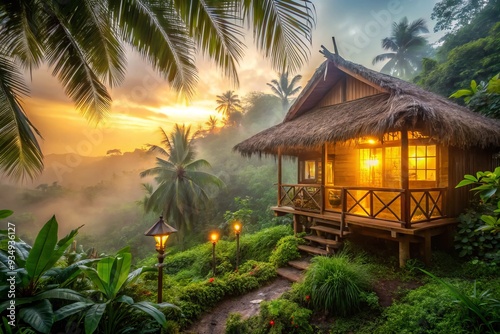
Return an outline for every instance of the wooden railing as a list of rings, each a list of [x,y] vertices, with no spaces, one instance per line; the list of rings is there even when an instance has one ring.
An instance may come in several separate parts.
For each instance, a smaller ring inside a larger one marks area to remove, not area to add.
[[[365,217],[398,223],[405,227],[410,227],[412,223],[424,222],[445,217],[444,203],[445,203],[446,188],[429,188],[404,190],[400,189],[364,187],[343,187],[300,184],[296,185],[288,184],[281,184],[279,206],[289,206],[299,210],[321,213],[325,211],[336,212],[346,215]]]

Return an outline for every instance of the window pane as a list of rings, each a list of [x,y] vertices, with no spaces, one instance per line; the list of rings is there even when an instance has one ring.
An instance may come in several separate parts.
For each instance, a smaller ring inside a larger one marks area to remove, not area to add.
[[[305,161],[305,179],[315,179],[316,172],[316,168],[315,161],[313,160],[309,160]]]
[[[426,159],[424,158],[417,158],[417,168],[420,169],[425,169],[426,167]]]
[[[415,169],[417,168],[416,159],[414,158],[410,158],[409,161],[409,169]]]
[[[425,157],[426,155],[426,147],[424,146],[417,146],[417,157]]]
[[[429,145],[431,146],[427,146],[427,156],[430,156],[435,157],[436,155],[436,146],[434,145]]]
[[[436,179],[436,172],[433,170],[428,170],[427,173],[427,180],[430,181],[435,181]]]
[[[427,168],[430,169],[436,169],[436,158],[427,158]]]
[[[425,170],[417,170],[417,180],[426,180],[426,175]]]

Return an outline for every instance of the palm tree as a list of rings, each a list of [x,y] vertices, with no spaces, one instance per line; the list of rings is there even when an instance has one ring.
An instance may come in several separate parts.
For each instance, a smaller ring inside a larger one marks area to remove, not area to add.
[[[419,34],[429,32],[426,23],[424,19],[419,19],[409,23],[407,17],[404,17],[399,23],[393,22],[392,36],[382,39],[382,47],[386,50],[390,50],[391,52],[381,54],[375,57],[372,63],[375,64],[382,61],[389,60],[382,68],[381,72],[407,79],[411,77],[420,67],[422,59],[424,55],[423,51],[427,45],[427,39]]]
[[[281,99],[282,103],[283,110],[288,110],[289,105],[290,101],[289,98],[299,92],[302,87],[301,86],[295,87],[296,84],[302,79],[302,75],[297,75],[293,77],[291,81],[289,81],[289,72],[287,71],[279,74],[279,79],[277,80],[275,79],[270,82],[272,83],[267,83],[268,86],[270,86],[273,93]]]
[[[207,121],[206,120],[205,124],[208,128],[208,132],[210,133],[214,133],[217,128],[218,120],[215,116],[211,115]]]
[[[243,44],[244,31],[248,24],[252,27],[255,42],[276,69],[290,68],[297,69],[307,60],[312,31],[315,21],[315,9],[310,0],[225,0],[215,1],[177,0],[163,1],[141,0],[90,0],[70,1],[48,0],[5,0],[0,3],[0,169],[11,177],[19,179],[27,177],[33,178],[43,170],[43,156],[38,143],[40,134],[28,118],[20,103],[21,99],[29,94],[21,72],[35,69],[43,63],[47,63],[79,110],[89,121],[98,122],[107,116],[112,101],[106,85],[110,87],[118,85],[122,82],[125,72],[125,46],[129,45],[141,54],[155,70],[164,76],[174,89],[189,96],[193,94],[198,75],[194,59],[197,51],[211,59],[232,82],[238,83],[236,66],[243,56]]]
[[[217,99],[216,101],[218,105],[216,110],[223,115],[226,121],[229,119],[231,114],[235,112],[240,112],[242,108],[241,103],[240,105],[241,101],[238,95],[233,93],[234,91],[229,90],[221,95],[216,95]]]
[[[158,186],[150,195],[146,202],[146,211],[162,212],[165,217],[177,227],[180,232],[181,242],[187,230],[191,230],[195,217],[209,200],[209,190],[214,187],[220,188],[225,185],[219,178],[200,169],[210,167],[209,163],[204,159],[195,160],[195,155],[191,133],[191,127],[176,124],[172,133],[168,134],[161,128],[163,138],[162,143],[165,148],[155,145],[151,145],[149,151],[157,153],[167,158],[156,157],[156,166],[140,173],[141,177],[153,176]]]

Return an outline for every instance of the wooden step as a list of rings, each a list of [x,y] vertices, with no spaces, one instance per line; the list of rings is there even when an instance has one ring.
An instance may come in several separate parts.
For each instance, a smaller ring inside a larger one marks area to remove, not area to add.
[[[309,267],[310,263],[309,261],[303,260],[296,260],[294,261],[289,261],[288,264],[292,267],[296,268],[300,270],[305,270]]]
[[[320,236],[310,235],[308,235],[303,237],[304,239],[315,242],[320,244],[327,245],[332,248],[337,248],[341,247],[343,243],[341,242],[330,239],[327,239]]]
[[[333,228],[325,226],[319,225],[315,225],[317,226],[311,226],[310,229],[313,230],[321,231],[327,233],[335,235],[341,235],[341,231],[338,229]],[[344,231],[343,234],[344,236],[349,234],[349,232],[348,231]]]
[[[303,272],[300,270],[295,268],[289,267],[285,267],[283,268],[278,268],[277,270],[277,274],[287,279],[292,282],[297,282],[302,281],[303,277]]]
[[[315,247],[304,245],[300,245],[299,244],[298,249],[312,254],[321,255],[329,255],[331,254],[327,251],[326,250]]]
[[[341,222],[339,221],[325,220],[327,219],[314,218],[313,220],[314,222],[324,224],[331,225],[335,226],[340,227]]]

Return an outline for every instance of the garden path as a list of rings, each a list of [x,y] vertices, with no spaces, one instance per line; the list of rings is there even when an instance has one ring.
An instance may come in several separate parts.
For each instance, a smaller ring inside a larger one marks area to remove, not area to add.
[[[259,313],[259,309],[260,301],[264,301],[273,300],[279,298],[282,294],[290,289],[292,283],[284,278],[279,277],[270,283],[256,290],[242,296],[234,297],[225,301],[213,308],[210,312],[206,313],[184,333],[197,334],[220,334],[224,333],[226,320],[230,313],[240,313],[245,319]]]

